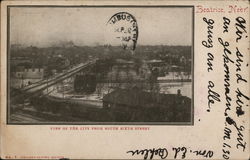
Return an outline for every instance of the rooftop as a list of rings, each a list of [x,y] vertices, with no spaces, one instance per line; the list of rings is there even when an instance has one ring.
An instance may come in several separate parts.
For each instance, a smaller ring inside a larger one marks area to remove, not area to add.
[[[108,94],[103,97],[103,102],[111,103],[115,104],[124,105],[131,107],[164,107],[166,108],[178,105],[179,104],[184,104],[190,106],[191,106],[191,99],[185,96],[174,94],[166,94],[149,92],[143,91],[137,88],[132,88],[134,89],[118,89]]]

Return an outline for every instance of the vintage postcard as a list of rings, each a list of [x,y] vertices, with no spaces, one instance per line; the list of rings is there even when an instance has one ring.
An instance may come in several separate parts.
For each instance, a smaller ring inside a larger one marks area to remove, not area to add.
[[[159,13],[153,15],[149,12],[145,14],[149,8],[137,7],[114,7],[104,6],[88,7],[46,6],[42,7],[32,6],[9,6],[9,33],[8,37],[9,41],[8,72],[8,104],[7,123],[12,124],[55,124],[59,123],[68,124],[176,124],[193,124],[192,96],[193,54],[193,7],[189,6],[153,8],[149,9]],[[186,15],[181,18],[175,19],[175,14]],[[166,23],[164,19],[172,22],[172,24]],[[136,17],[140,17],[143,21],[138,21]],[[123,13],[118,10],[129,10]],[[150,16],[150,22],[146,19]],[[146,34],[150,32],[152,36]]]
[[[1,1],[1,104],[0,111],[1,117],[0,156],[4,159],[187,159],[249,159],[249,103],[250,97],[249,76],[249,1],[109,1],[41,1]]]

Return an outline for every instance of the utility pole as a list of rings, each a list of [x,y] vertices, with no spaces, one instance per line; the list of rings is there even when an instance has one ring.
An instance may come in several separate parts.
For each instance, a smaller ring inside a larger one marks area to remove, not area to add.
[[[64,84],[62,80],[63,90],[63,100],[64,98]]]

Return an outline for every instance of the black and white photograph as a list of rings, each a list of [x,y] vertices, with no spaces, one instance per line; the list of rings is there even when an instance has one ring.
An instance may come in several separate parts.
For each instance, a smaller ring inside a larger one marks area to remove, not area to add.
[[[7,48],[7,67],[8,71],[7,82],[7,124],[108,124],[193,125],[193,102],[193,98],[194,22],[194,8],[189,6],[68,6],[8,6],[7,37],[8,41]]]

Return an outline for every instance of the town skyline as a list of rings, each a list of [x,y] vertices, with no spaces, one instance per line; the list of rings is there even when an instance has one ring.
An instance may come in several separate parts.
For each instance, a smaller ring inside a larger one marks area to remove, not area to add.
[[[49,7],[37,8],[13,8],[10,9],[10,44],[19,44],[23,46],[29,46],[46,47],[55,46],[61,43],[68,42],[72,42],[77,46],[92,46],[105,45],[106,41],[105,38],[110,35],[105,35],[105,29],[108,19],[114,14],[120,11],[125,11],[130,13],[135,16],[138,24],[139,34],[137,44],[140,45],[173,45],[188,46],[192,45],[192,8],[151,8],[151,12],[143,8],[80,8],[53,8]],[[151,21],[147,21],[150,16]]]
[[[30,44],[20,44],[16,43],[10,44],[10,47],[18,47],[25,48],[32,47],[43,48],[58,47],[62,47],[67,46],[73,41],[64,41],[66,42],[61,42],[55,43],[45,46],[38,46]],[[75,45],[73,42],[72,46],[70,44],[69,47],[105,47],[107,45],[103,44],[103,45],[98,43],[90,45]],[[143,47],[147,47],[164,46],[181,46],[186,47],[193,46],[191,45],[166,45],[168,44],[162,45],[143,45],[139,44],[136,46],[140,47],[139,46]],[[115,46],[110,46],[113,47],[120,47],[117,45],[113,45]]]

